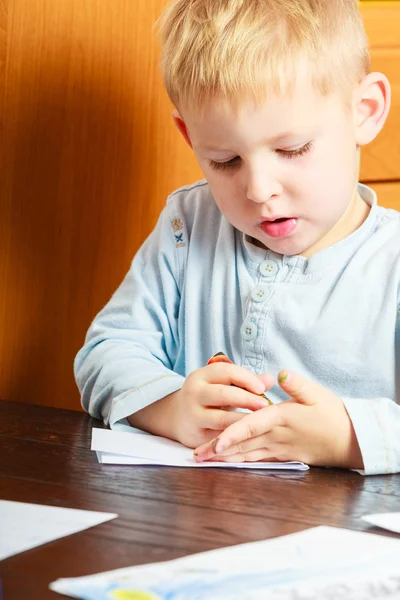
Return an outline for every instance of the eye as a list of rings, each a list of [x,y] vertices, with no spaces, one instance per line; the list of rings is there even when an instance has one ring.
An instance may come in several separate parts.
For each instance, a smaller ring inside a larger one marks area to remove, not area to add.
[[[223,170],[238,166],[240,162],[240,157],[238,156],[228,161],[224,162],[209,161],[210,167],[215,170]]]
[[[294,158],[299,157],[304,155],[310,151],[312,147],[312,142],[308,142],[308,143],[301,147],[297,149],[288,151],[284,150],[277,150],[278,153],[285,158],[291,159]]]

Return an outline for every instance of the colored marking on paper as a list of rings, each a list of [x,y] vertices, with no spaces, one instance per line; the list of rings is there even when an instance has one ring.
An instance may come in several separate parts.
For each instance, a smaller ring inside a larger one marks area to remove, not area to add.
[[[109,595],[110,599],[115,600],[161,600],[159,596],[147,591],[137,590],[122,589],[112,590]]]

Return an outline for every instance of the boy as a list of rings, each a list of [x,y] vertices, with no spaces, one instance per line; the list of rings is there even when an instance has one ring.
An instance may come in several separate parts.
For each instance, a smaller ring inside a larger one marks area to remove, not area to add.
[[[385,75],[370,72],[366,38],[355,0],[173,0],[160,20],[163,46],[162,68],[167,91],[175,107],[173,119],[198,159],[207,180],[172,193],[155,229],[135,257],[123,283],[93,322],[74,366],[84,408],[113,427],[135,427],[177,440],[195,450],[195,460],[301,460],[310,464],[358,469],[367,474],[400,472],[400,400],[395,380],[399,369],[400,339],[400,213],[377,206],[374,191],[358,184],[360,148],[374,139],[384,124],[390,105],[390,87]],[[222,349],[235,364],[206,364],[211,355]],[[275,405],[269,407],[259,394],[267,390]]]

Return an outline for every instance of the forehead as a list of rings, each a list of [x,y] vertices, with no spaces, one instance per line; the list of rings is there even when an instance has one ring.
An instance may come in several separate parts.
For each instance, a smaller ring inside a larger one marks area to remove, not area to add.
[[[205,104],[201,113],[182,108],[181,114],[189,131],[193,145],[202,149],[223,149],[224,144],[230,146],[232,141],[255,140],[261,135],[267,136],[270,141],[283,141],[304,135],[308,135],[310,131],[322,126],[337,117],[337,113],[343,109],[343,100],[335,94],[324,96],[306,81],[298,83],[290,95],[283,96],[271,94],[264,100],[234,105],[227,100],[217,96]]]

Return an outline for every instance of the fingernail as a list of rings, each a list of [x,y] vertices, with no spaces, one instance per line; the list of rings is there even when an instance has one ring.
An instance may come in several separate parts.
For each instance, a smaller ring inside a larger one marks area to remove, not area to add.
[[[289,372],[285,370],[282,370],[278,375],[278,382],[281,383],[288,383],[289,379]]]

